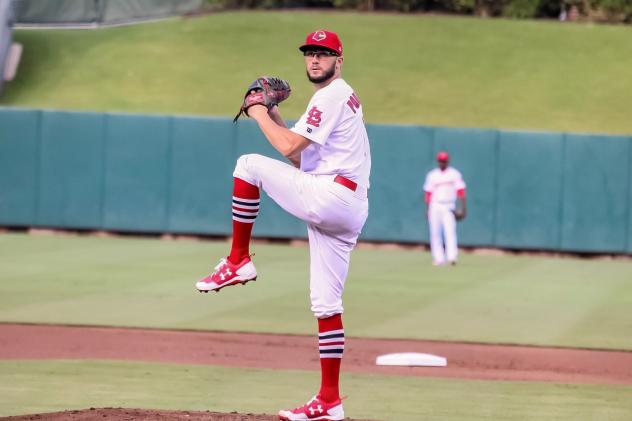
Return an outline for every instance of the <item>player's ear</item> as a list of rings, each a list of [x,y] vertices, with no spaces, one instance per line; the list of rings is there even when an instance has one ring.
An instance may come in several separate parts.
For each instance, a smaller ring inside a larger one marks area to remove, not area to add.
[[[341,56],[340,56],[336,58],[336,64],[338,68],[341,68],[344,60],[345,59]]]

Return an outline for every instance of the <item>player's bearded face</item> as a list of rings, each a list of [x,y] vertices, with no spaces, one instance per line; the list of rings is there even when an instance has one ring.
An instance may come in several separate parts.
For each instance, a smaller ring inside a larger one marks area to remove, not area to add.
[[[335,73],[336,69],[336,61],[334,56],[328,67],[326,60],[321,59],[318,63],[313,63],[309,64],[306,72],[309,80],[313,83],[321,83],[326,81],[333,77]]]

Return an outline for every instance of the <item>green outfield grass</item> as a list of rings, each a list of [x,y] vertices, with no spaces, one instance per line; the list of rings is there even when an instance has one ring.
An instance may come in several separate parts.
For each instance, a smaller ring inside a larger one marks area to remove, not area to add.
[[[152,364],[114,361],[0,361],[0,416],[100,407],[150,408],[274,414],[283,406],[292,407],[310,398],[311,389],[316,388],[319,381],[317,372],[277,371],[258,369],[240,369],[195,365]],[[435,421],[518,420],[628,421],[632,416],[631,387],[621,386],[567,385],[553,383],[466,381],[429,378],[344,374],[341,387],[348,398],[345,402],[345,412],[348,417],[400,421],[431,420]]]
[[[414,15],[391,15],[348,13],[270,12],[232,12],[200,17],[97,30],[16,30],[15,39],[25,45],[17,79],[9,84],[0,102],[7,105],[85,110],[199,114],[227,116],[235,115],[246,84],[263,73],[288,78],[295,92],[283,107],[287,118],[299,117],[313,91],[304,75],[303,61],[296,48],[308,32],[322,26],[339,32],[345,45],[344,75],[355,88],[363,102],[368,123],[408,123],[446,126],[557,130],[577,132],[632,133],[632,121],[629,110],[632,99],[632,27],[619,26]]]
[[[245,287],[228,288],[219,294],[198,294],[193,282],[210,271],[229,246],[226,242],[124,238],[109,238],[13,234],[0,234],[0,322],[36,322],[309,334],[313,334],[314,321],[309,309],[307,272],[308,268],[308,248],[258,244],[254,246],[259,279]],[[345,322],[350,336],[430,339],[622,349],[632,349],[632,281],[632,262],[540,257],[463,255],[457,267],[432,267],[428,253],[411,250],[358,249],[354,253],[345,296]]]

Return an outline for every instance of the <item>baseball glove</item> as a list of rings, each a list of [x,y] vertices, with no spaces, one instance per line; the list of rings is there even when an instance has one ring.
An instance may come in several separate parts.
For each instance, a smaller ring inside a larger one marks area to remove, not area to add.
[[[289,97],[291,90],[288,82],[284,80],[276,78],[263,76],[257,79],[249,85],[239,112],[235,117],[233,121],[235,124],[242,114],[248,115],[248,108],[258,104],[266,106],[268,110],[277,105]]]
[[[453,210],[454,215],[456,220],[459,221],[463,220],[466,216],[466,212],[462,209],[455,209],[457,210]]]

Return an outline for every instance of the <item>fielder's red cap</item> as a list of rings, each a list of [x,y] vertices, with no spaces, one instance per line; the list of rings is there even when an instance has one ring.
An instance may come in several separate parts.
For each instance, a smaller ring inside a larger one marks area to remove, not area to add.
[[[444,151],[439,151],[436,157],[437,161],[448,161],[449,159],[449,155],[448,153]]]
[[[308,50],[311,47],[315,47],[324,48],[335,52],[341,57],[343,50],[342,44],[337,34],[334,32],[323,30],[317,30],[307,35],[306,39],[304,44],[299,47],[299,50],[304,51]]]

